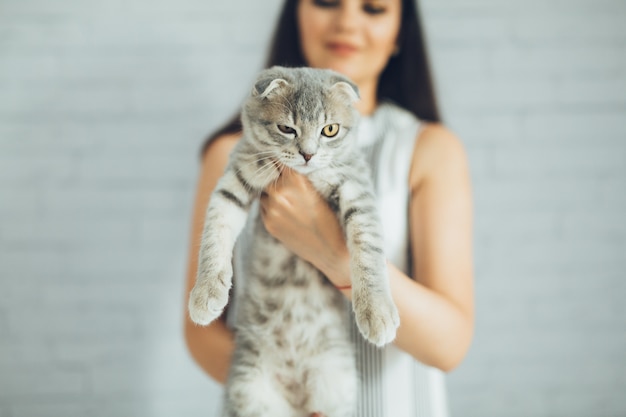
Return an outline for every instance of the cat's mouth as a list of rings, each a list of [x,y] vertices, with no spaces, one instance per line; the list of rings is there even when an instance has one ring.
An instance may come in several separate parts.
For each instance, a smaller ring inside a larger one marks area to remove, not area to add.
[[[307,174],[320,168],[320,166],[316,163],[312,161],[304,161],[293,164],[295,163],[289,164],[284,164],[284,166],[303,174]]]

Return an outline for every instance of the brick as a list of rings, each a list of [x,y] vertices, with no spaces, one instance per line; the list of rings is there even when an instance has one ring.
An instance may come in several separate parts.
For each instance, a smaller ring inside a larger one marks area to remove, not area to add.
[[[583,14],[590,12],[624,12],[624,6],[622,0],[600,0],[596,1],[582,0],[572,0],[567,2],[568,9],[563,8],[564,3],[559,0],[533,0],[522,3],[514,1],[488,0],[447,0],[443,1],[431,0],[424,0],[421,4],[424,9],[440,14],[456,16],[462,16],[468,13],[474,13],[505,14],[513,16],[524,15],[536,15],[542,12],[557,11],[561,11],[562,13]],[[555,18],[559,18],[556,14]]]
[[[35,53],[28,55],[21,53],[17,54],[9,48],[3,47],[3,64],[0,68],[0,78],[3,82],[3,89],[6,88],[6,82],[10,80],[28,78],[35,78],[49,76],[60,73],[60,64],[62,59],[59,53],[52,53],[48,51],[39,54]]]
[[[92,308],[72,309],[61,306],[49,307],[45,309],[38,305],[29,305],[28,307],[14,308],[9,314],[8,319],[11,332],[20,340],[27,340],[31,343],[44,341],[67,340],[79,341],[84,340],[100,341],[111,340],[132,340],[137,337],[137,322],[136,313],[130,309],[118,309],[114,311]]]
[[[60,153],[47,155],[26,155],[17,153],[11,154],[7,152],[0,155],[0,187],[10,183],[11,186],[20,185],[45,185],[62,183],[68,181],[72,178],[75,162],[73,156]]]
[[[41,0],[31,0],[27,2],[11,2],[2,8],[7,16],[15,15],[22,16],[74,17],[81,16],[113,16],[123,13],[142,16],[154,14],[168,16],[179,14],[188,15],[193,18],[202,12],[207,20],[218,20],[223,13],[235,14],[233,12],[243,8],[260,13],[268,14],[268,10],[278,9],[279,4],[278,0],[272,0],[260,5],[239,0],[224,3],[208,4],[200,0],[187,0],[174,3],[168,0],[157,0],[151,3],[151,7],[147,10],[141,2],[131,3],[121,0],[112,0],[105,3],[96,2],[86,3],[79,0],[65,0],[56,7],[52,7],[48,2]]]
[[[489,255],[501,259],[515,260],[515,268],[518,270],[522,269],[528,273],[532,272],[536,269],[548,268],[552,271],[567,272],[571,273],[585,267],[597,273],[601,271],[609,272],[623,264],[623,256],[626,243],[622,241],[617,243],[611,240],[605,240],[578,238],[567,238],[555,237],[550,239],[544,237],[531,240],[527,239],[515,241],[510,238],[506,239],[507,245],[489,247]],[[584,258],[575,254],[585,254]],[[495,239],[496,244],[502,240]],[[549,258],[545,257],[546,253],[550,254]],[[559,276],[555,272],[554,276]]]
[[[623,190],[626,189],[626,175],[622,175],[617,178],[612,178],[604,181],[598,186],[599,190],[598,191],[600,198],[598,201],[598,207],[602,209],[607,209],[611,208],[618,212],[623,212],[626,208],[626,196]]]
[[[5,304],[1,298],[0,299],[0,336],[2,340],[6,340],[10,337],[9,332],[8,320],[6,311],[4,310]]]
[[[98,366],[114,364],[117,362],[126,362],[134,360],[141,360],[139,352],[144,349],[144,342],[135,340],[95,341],[91,340],[73,341],[59,340],[49,344],[50,355],[57,361],[64,363],[77,363],[84,366],[90,367],[96,365]]]
[[[578,300],[574,301],[566,301],[555,307],[553,299],[545,299],[548,297],[530,298],[528,312],[530,320],[536,324],[535,328],[538,332],[544,329],[551,330],[559,329],[564,330],[576,331],[584,327],[589,328],[593,328],[599,331],[603,330],[607,333],[611,330],[617,331],[626,324],[626,320],[612,320],[615,315],[621,313],[623,309],[619,306],[616,297],[609,297],[601,303],[593,303],[592,306],[586,305]],[[612,338],[605,340],[605,346],[608,345]],[[570,349],[563,355],[571,353]],[[624,348],[624,342],[620,344]]]
[[[568,105],[600,105],[617,107],[626,105],[626,73],[615,77],[603,77],[600,79],[593,79],[563,78],[557,81],[556,85],[557,93],[559,100]]]
[[[3,196],[0,200],[0,217],[7,219],[22,216],[27,216],[31,217],[41,215],[42,210],[41,209],[41,192],[35,188],[31,188],[4,186],[0,185],[0,196]]]
[[[17,369],[45,367],[54,366],[55,362],[50,350],[46,344],[32,344],[16,341],[8,341],[2,340],[0,343],[0,373],[2,373]]]
[[[504,109],[510,111],[543,108],[553,108],[558,100],[555,83],[549,80],[528,80],[523,77],[515,77],[505,76],[496,78],[483,78],[469,82],[450,80],[439,88],[443,102],[455,110],[459,109],[467,111],[487,113],[497,108],[500,112]]]
[[[433,15],[429,19],[425,21],[426,30],[429,36],[429,40],[435,45],[484,45],[499,44],[506,41],[511,38],[512,32],[511,21],[504,16],[489,16],[471,15],[467,14],[461,19],[455,16],[454,17]]]
[[[467,116],[461,112],[458,114],[449,114],[448,127],[458,134],[464,143],[473,150],[485,148],[493,149],[499,145],[522,142],[524,138],[523,131],[523,116],[514,113],[502,114],[483,114],[472,116]]]
[[[466,394],[460,393],[458,406],[451,409],[466,416],[477,417],[497,417],[502,409],[508,408],[507,416],[523,417],[529,414],[543,416],[554,415],[564,415],[580,417],[598,413],[604,416],[617,417],[621,415],[622,407],[613,400],[619,397],[618,389],[606,386],[604,390],[591,394],[584,390],[574,392],[562,390],[556,388],[536,387],[536,393],[530,395],[527,390],[511,386],[502,381],[502,396],[491,401],[486,401],[478,396],[471,397]],[[572,407],[565,412],[555,407],[555,399],[558,395],[565,402],[571,401]]]
[[[153,187],[139,186],[124,186],[96,187],[87,185],[74,185],[63,187],[48,187],[38,197],[42,202],[40,206],[51,217],[84,216],[115,218],[123,219],[132,216],[142,217],[147,215],[156,216],[161,215],[170,219],[174,218],[180,223],[191,209],[192,197],[191,186],[181,187],[157,185]]]
[[[171,263],[176,261],[179,255],[168,252],[134,246],[128,247],[116,241],[116,244],[101,250],[87,247],[74,250],[72,254],[72,262],[67,266],[66,273],[61,282],[78,282],[87,280],[92,283],[105,282],[113,283],[127,281],[131,276],[134,282],[161,282],[172,278],[163,274],[163,267],[167,262]]]
[[[572,239],[585,239],[612,242],[617,245],[626,245],[626,226],[620,221],[622,217],[622,210],[608,210],[598,207],[596,212],[551,210],[532,212],[527,212],[523,214],[507,213],[493,213],[488,216],[476,215],[476,227],[478,237],[487,240],[492,237],[495,241],[503,239],[516,242],[558,238],[562,239],[566,242]],[[492,224],[498,226],[491,229]]]
[[[67,15],[73,12],[77,14],[83,14],[87,13],[91,10],[97,9],[93,4],[89,4],[76,0],[67,0],[62,3],[56,8],[44,1],[38,0],[33,1],[23,2],[9,2],[5,5],[3,5],[3,9],[7,14],[11,13],[30,14],[44,13],[49,14]],[[108,4],[116,4],[112,2]]]
[[[618,357],[626,345],[623,335],[620,335],[612,328],[589,331],[580,326],[576,329],[569,329],[539,328],[532,334],[532,342],[523,342],[526,335],[513,331],[500,331],[498,337],[489,337],[490,331],[485,323],[482,334],[490,339],[481,338],[481,334],[477,332],[476,342],[482,353],[482,358],[503,358],[508,356],[513,364],[518,361],[528,362],[541,357],[551,361],[562,361],[566,359],[570,361],[580,360],[593,351],[597,353],[598,357]],[[471,382],[471,378],[466,378],[467,382]]]
[[[197,160],[193,155],[181,154],[157,154],[145,153],[138,155],[121,155],[113,152],[107,153],[104,152],[92,155],[86,155],[77,162],[77,175],[84,181],[100,184],[119,184],[137,182],[148,184],[171,184],[175,182],[188,182],[191,176],[197,169]]]
[[[528,380],[534,380],[536,385],[544,389],[556,389],[565,390],[571,387],[590,388],[611,389],[612,381],[619,381],[619,373],[623,371],[622,367],[616,366],[600,358],[581,361],[572,360],[572,357],[559,360],[554,359],[551,365],[551,372],[541,372],[545,365],[537,363],[536,359],[527,361],[519,361],[515,374],[511,374],[509,369],[505,366],[495,366],[492,373],[493,381],[499,380],[505,382],[510,387],[520,389],[528,384]],[[501,357],[498,362],[506,362],[509,358]]]
[[[528,300],[539,297],[550,297],[555,300],[567,299],[578,300],[578,294],[583,294],[587,297],[598,297],[602,299],[606,298],[606,294],[615,294],[617,290],[623,288],[621,267],[620,263],[613,259],[613,269],[605,259],[595,265],[591,262],[581,265],[579,261],[561,264],[555,263],[537,262],[529,266],[521,262],[527,255],[523,252],[514,257],[497,259],[490,253],[491,249],[483,249],[486,255],[481,255],[481,259],[488,258],[479,264],[476,277],[480,277],[481,286],[486,292],[481,296],[484,300],[485,308],[489,308],[491,297],[503,299],[505,294],[515,294],[523,305]],[[502,279],[509,276],[511,279]]]
[[[182,417],[193,417],[199,415],[218,415],[220,410],[221,398],[219,391],[211,390],[206,390],[202,396],[203,400],[199,401],[197,396],[195,397],[188,396],[175,398],[160,396],[157,397],[148,404],[145,400],[137,399],[118,399],[115,401],[101,400],[95,402],[94,409],[90,416],[97,417],[108,417],[113,415],[126,416],[133,416],[148,415],[156,417],[164,417],[174,415]]]
[[[9,247],[24,247],[29,245],[39,248],[72,248],[88,246],[98,248],[108,247],[110,242],[117,242],[129,244],[136,242],[137,230],[136,220],[130,219],[119,219],[99,218],[87,215],[83,216],[24,220],[18,219],[10,223],[0,224],[0,242]]]
[[[595,240],[598,239],[613,241],[617,244],[621,243],[626,250],[626,225],[622,220],[622,210],[610,212],[603,210],[598,210],[592,213],[584,211],[578,212],[563,213],[560,217],[559,221],[560,225],[560,235],[566,238],[572,237],[582,237]]]
[[[579,146],[584,145],[604,146],[619,145],[621,140],[626,134],[626,126],[623,122],[623,111],[615,109],[613,110],[579,111],[562,111],[539,113],[529,113],[523,117],[522,128],[523,142],[530,146],[539,146],[544,143],[557,144],[564,146],[575,145]]]
[[[201,401],[191,396],[186,396],[179,398],[157,398],[149,402],[144,399],[128,400],[120,399],[104,401],[93,401],[89,404],[86,400],[73,402],[69,400],[63,401],[43,401],[36,404],[21,404],[13,407],[13,416],[22,417],[77,416],[126,416],[149,415],[155,417],[165,416],[174,414],[181,417],[194,417],[199,413],[203,415],[216,415],[219,411],[217,404],[213,401],[207,404],[206,400]],[[217,395],[211,391],[209,394]]]
[[[47,155],[61,152],[67,155],[80,155],[105,151],[118,154],[125,153],[133,154],[145,152],[147,146],[159,153],[165,154],[176,153],[190,155],[190,165],[198,161],[197,154],[202,138],[207,134],[209,122],[196,120],[183,127],[165,121],[130,120],[113,124],[109,122],[64,122],[56,121],[49,124],[3,123],[0,127],[0,154],[13,155],[20,157]],[[171,141],[175,136],[177,141]]]
[[[11,155],[50,154],[57,152],[61,149],[68,154],[81,151],[98,145],[93,136],[93,126],[63,123],[40,124],[12,122],[4,120],[0,125],[0,155],[5,154]]]
[[[445,46],[434,49],[431,54],[431,63],[436,79],[448,80],[455,79],[459,79],[466,82],[470,80],[481,79],[488,70],[488,58],[490,54],[490,49],[481,45],[475,46]]]
[[[493,149],[480,147],[482,148],[469,148],[466,150],[471,178],[474,183],[473,186],[480,187],[482,182],[492,177],[494,172],[493,153]]]
[[[602,390],[595,391],[589,394],[588,391],[580,389],[573,392],[560,389],[556,389],[552,391],[552,395],[548,398],[548,410],[556,415],[582,415],[582,413],[590,414],[595,413],[599,415],[617,417],[626,414],[626,407],[620,403],[615,401],[615,398],[619,398],[621,394],[621,389],[623,382],[614,385],[606,387]]]
[[[600,148],[593,148],[585,145],[564,147],[544,145],[539,153],[536,149],[519,148],[499,149],[495,151],[495,175],[500,178],[571,178],[573,173],[576,177],[603,178],[610,178],[617,172],[624,172],[626,168],[626,149],[621,145],[607,146]]]
[[[53,416],[76,417],[83,417],[91,414],[92,406],[85,404],[82,401],[70,400],[61,401],[63,400],[50,400],[41,402],[39,401],[35,404],[22,404],[12,406],[13,417],[46,417]]]
[[[521,45],[514,47],[506,45],[491,48],[488,58],[488,67],[494,74],[507,75],[511,77],[523,75],[527,79],[544,79],[548,77],[574,76],[589,77],[615,76],[626,72],[626,47],[622,44],[601,44],[595,45],[573,44],[569,45],[553,44],[543,44],[541,45]]]
[[[85,393],[87,389],[85,371],[78,369],[73,370],[53,367],[38,368],[29,369],[16,369],[9,374],[11,378],[0,378],[0,398],[3,402],[18,398],[31,399],[35,399],[42,396],[57,396],[80,395]]]
[[[155,395],[159,393],[145,377],[147,363],[140,363],[136,360],[130,360],[130,361],[111,363],[104,365],[96,365],[92,367],[90,384],[93,388],[93,391],[96,396],[121,396],[121,395],[133,397],[149,394]]]
[[[560,219],[562,215],[556,211],[544,211],[540,212],[526,212],[520,221],[520,217],[504,212],[492,213],[487,216],[476,215],[475,223],[478,236],[484,236],[485,238],[494,237],[495,240],[502,239],[508,240],[512,238],[518,240],[550,239],[557,235],[560,231]],[[497,227],[490,227],[497,224]]]
[[[532,41],[540,43],[545,43],[557,41],[563,44],[578,42],[590,43],[600,41],[619,43],[626,39],[626,32],[623,28],[623,22],[626,18],[626,7],[621,10],[608,13],[585,13],[565,14],[560,10],[554,10],[553,15],[546,14],[518,19],[514,22],[513,30],[515,39],[523,42]]]
[[[134,352],[137,357],[131,358],[131,363],[142,363],[147,359],[157,365],[151,373],[153,377],[143,383],[136,389],[166,395],[186,396],[191,393],[201,395],[206,388],[193,387],[195,385],[184,386],[177,382],[195,370],[195,365],[188,356],[182,337],[174,340],[176,341],[159,339],[153,337],[154,348],[148,355],[142,354],[138,351]],[[94,386],[99,395],[106,395],[112,389],[116,391],[124,387],[119,385],[104,383],[105,379],[113,379],[131,380],[132,376],[130,371],[136,369],[135,365],[125,366],[118,366],[117,364],[128,364],[121,358],[117,358],[115,362],[100,362],[94,368]],[[197,382],[206,387],[207,384],[202,384],[202,378],[195,381],[196,377],[189,376],[192,382]],[[100,385],[103,389],[97,389]]]
[[[603,193],[602,186],[605,179],[597,179],[592,176],[582,177],[575,179],[564,174],[560,177],[552,176],[544,176],[541,181],[537,181],[538,174],[533,175],[528,172],[520,173],[517,179],[509,178],[492,179],[488,181],[483,181],[474,185],[475,203],[477,216],[483,215],[487,221],[492,214],[508,214],[511,221],[516,221],[534,213],[561,211],[565,211],[575,207],[579,210],[592,210],[598,208],[598,201]]]
[[[7,282],[5,291],[0,293],[0,301],[10,303],[19,302],[20,300],[9,296],[11,286],[8,281],[17,282],[54,282],[63,276],[68,264],[68,258],[66,252],[57,248],[37,248],[31,247],[18,249],[4,244],[0,246],[0,265],[2,266],[3,276]]]
[[[161,294],[166,292],[168,287],[162,282],[108,282],[62,282],[58,280],[51,282],[16,281],[5,284],[5,291],[9,294],[8,298],[18,300],[29,300],[39,308],[44,309],[48,308],[57,309],[61,306],[69,310],[83,311],[93,309],[100,311],[115,310],[119,309],[128,311],[142,309],[153,311],[168,304],[161,300]],[[181,297],[172,297],[173,301],[179,303],[182,299],[182,287],[181,290]],[[24,307],[17,304],[7,304],[19,309]],[[182,276],[179,284],[182,286]]]
[[[140,242],[147,247],[172,248],[180,248],[186,244],[189,234],[189,223],[186,218],[181,220],[180,216],[174,218],[170,217],[168,218],[153,216],[143,218],[140,227],[139,236]]]

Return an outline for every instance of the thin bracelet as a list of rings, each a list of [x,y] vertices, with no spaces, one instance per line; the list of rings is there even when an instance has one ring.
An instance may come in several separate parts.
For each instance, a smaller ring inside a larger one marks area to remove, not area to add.
[[[347,290],[352,288],[351,283],[350,285],[341,286],[337,286],[335,287],[339,290]]]

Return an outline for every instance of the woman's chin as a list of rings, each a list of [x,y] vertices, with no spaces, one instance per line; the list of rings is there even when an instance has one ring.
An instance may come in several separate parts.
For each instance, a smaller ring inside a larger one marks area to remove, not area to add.
[[[351,60],[347,59],[334,59],[325,61],[320,65],[314,65],[318,68],[329,69],[335,71],[346,76],[355,82],[359,77],[361,71],[358,71],[359,65]]]

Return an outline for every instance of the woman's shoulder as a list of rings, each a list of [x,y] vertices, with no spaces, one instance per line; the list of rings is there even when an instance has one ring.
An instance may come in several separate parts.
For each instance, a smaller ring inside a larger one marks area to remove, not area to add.
[[[233,149],[241,137],[242,136],[241,132],[236,132],[232,133],[225,133],[213,138],[203,147],[202,156],[202,160],[204,164],[227,159]]]
[[[418,187],[426,179],[436,176],[444,176],[460,170],[467,172],[467,155],[464,145],[459,137],[452,131],[441,123],[437,123],[423,122],[417,133],[412,159],[410,177],[411,188]]]
[[[202,149],[199,171],[199,190],[212,190],[218,180],[223,174],[227,166],[230,155],[242,134],[223,134],[212,139]]]

